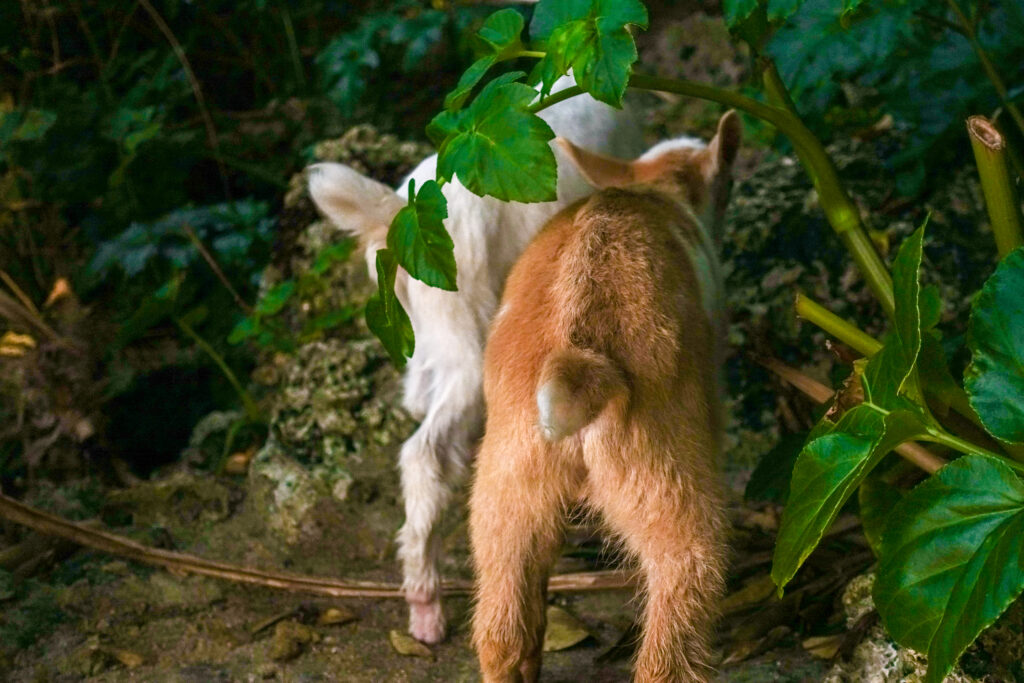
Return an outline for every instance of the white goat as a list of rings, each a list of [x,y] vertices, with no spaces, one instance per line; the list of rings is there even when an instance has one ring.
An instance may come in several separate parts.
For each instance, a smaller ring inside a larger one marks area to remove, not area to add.
[[[444,223],[454,242],[458,292],[450,292],[427,286],[399,269],[395,291],[409,315],[415,335],[415,352],[407,366],[404,383],[404,405],[422,424],[401,448],[400,464],[406,519],[397,537],[404,576],[403,589],[410,607],[409,633],[428,644],[441,641],[446,631],[440,596],[438,522],[463,474],[483,427],[482,367],[484,342],[510,269],[536,232],[559,210],[593,190],[559,148],[553,146],[558,164],[557,201],[527,204],[478,197],[455,180],[442,188],[448,202],[448,217]],[[371,278],[376,279],[375,252],[384,246],[389,224],[405,202],[409,178],[404,179],[396,191],[345,166],[323,162],[309,168],[309,188],[316,205],[340,228],[361,238]],[[634,158],[643,148],[639,124],[628,110],[618,111],[585,95],[569,99],[540,112],[556,134],[597,152],[621,158]],[[425,159],[410,175],[418,187],[435,177],[437,155]],[[567,76],[555,84],[555,92],[573,84]]]

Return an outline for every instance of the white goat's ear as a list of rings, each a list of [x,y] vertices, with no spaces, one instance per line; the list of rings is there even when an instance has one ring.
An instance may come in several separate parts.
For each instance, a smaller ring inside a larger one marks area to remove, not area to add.
[[[598,189],[613,187],[623,187],[636,183],[635,169],[633,163],[600,155],[578,147],[565,138],[557,137],[556,142],[561,149],[577,168],[589,184]]]
[[[709,176],[730,172],[735,161],[742,141],[742,123],[739,116],[735,110],[730,110],[723,115],[719,121],[716,133],[708,146],[711,167],[708,171]]]
[[[389,187],[344,165],[335,163],[319,163],[308,167],[307,174],[310,194],[316,205],[333,223],[346,232],[365,238],[387,229],[394,217],[406,202]]]

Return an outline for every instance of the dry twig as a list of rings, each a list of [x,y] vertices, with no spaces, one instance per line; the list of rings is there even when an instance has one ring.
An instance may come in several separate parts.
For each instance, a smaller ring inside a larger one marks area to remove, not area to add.
[[[200,574],[247,584],[338,598],[404,598],[400,585],[396,583],[324,578],[281,572],[269,572],[207,560],[196,556],[147,547],[127,538],[92,528],[46,513],[0,493],[0,516],[45,534],[67,539],[83,546],[177,572]],[[584,592],[635,587],[634,572],[616,570],[555,575],[550,578],[548,588],[552,592]],[[450,595],[469,594],[473,588],[469,581],[448,581],[443,586],[444,593]]]

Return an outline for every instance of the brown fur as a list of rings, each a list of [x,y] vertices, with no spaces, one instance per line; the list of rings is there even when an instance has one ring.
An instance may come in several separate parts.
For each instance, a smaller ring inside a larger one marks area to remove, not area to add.
[[[701,304],[700,285],[686,248],[698,236],[693,213],[721,199],[712,193],[734,158],[739,133],[727,139],[720,133],[706,150],[673,150],[623,171],[602,158],[589,176],[600,184],[629,185],[626,189],[607,189],[564,210],[547,224],[511,271],[501,310],[493,325],[485,356],[486,433],[478,457],[471,501],[470,531],[478,584],[473,633],[484,681],[535,681],[539,673],[544,626],[546,579],[560,547],[567,508],[579,499],[601,515],[608,528],[637,560],[645,584],[644,637],[636,662],[637,681],[703,681],[709,678],[708,651],[716,600],[722,586],[725,526],[717,468],[719,417],[714,345],[719,342],[716,327]],[[538,428],[546,400],[559,428],[554,433]],[[544,400],[537,390],[552,383],[558,387]],[[723,127],[738,130],[738,122],[723,119]],[[589,164],[588,155],[576,154],[579,164]]]

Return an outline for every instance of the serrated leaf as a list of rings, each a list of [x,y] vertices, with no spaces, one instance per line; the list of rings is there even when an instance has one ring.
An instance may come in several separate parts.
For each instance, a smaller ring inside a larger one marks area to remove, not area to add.
[[[965,372],[965,386],[972,406],[989,432],[998,438],[1011,443],[1024,443],[1024,246],[1006,255],[973,302],[968,334],[968,344],[973,359]]]
[[[547,123],[526,109],[537,94],[534,89],[524,84],[499,78],[490,82],[455,122],[448,118],[445,122],[456,126],[439,146],[438,179],[450,180],[457,176],[461,183],[480,196],[489,195],[505,201],[535,202],[555,200],[556,163],[548,142],[555,136]]]
[[[378,292],[370,298],[366,305],[366,320],[369,328],[382,343],[395,364],[400,368],[404,367],[407,357],[411,357],[414,351],[414,337],[410,319],[398,299],[394,290],[398,264],[389,249],[377,250],[376,267],[378,278]]]
[[[524,25],[524,19],[516,9],[508,8],[496,12],[490,15],[481,27],[477,35],[499,56],[503,56],[507,53],[520,49],[522,45],[520,38]]]
[[[452,240],[442,222],[447,216],[447,202],[438,184],[432,180],[425,182],[417,193],[413,181],[409,180],[410,203],[401,209],[393,220],[387,236],[387,246],[401,266],[413,277],[429,285],[450,291],[455,291],[457,277]]]
[[[1019,541],[1024,533],[1024,486],[1012,470],[997,460],[986,456],[969,455],[952,462],[906,495],[893,512],[883,538],[882,553],[874,591],[875,602],[887,631],[898,643],[928,654],[929,667],[925,680],[932,683],[941,682],[961,654],[985,627],[994,622],[1024,588],[1024,545]]]
[[[817,545],[844,505],[866,476],[885,455],[899,444],[923,433],[924,429],[920,414],[914,411],[912,404],[907,403],[905,409],[895,410],[886,415],[872,406],[862,404],[846,412],[830,432],[809,442],[799,456],[794,467],[788,503],[784,511],[773,558],[772,576],[781,591]]]
[[[539,66],[543,84],[542,91],[546,96],[557,79],[571,68],[577,84],[598,100],[616,107],[621,107],[621,100],[637,57],[635,42],[627,27],[633,25],[646,29],[648,20],[646,8],[637,0],[540,0],[530,25],[531,37],[544,43],[546,54]]]
[[[497,57],[491,53],[477,60],[462,74],[455,88],[445,98],[443,105],[446,111],[441,114],[459,110],[472,91],[486,73],[497,61]],[[430,131],[428,126],[428,134],[436,144],[435,136]],[[442,130],[449,127],[445,126]]]

